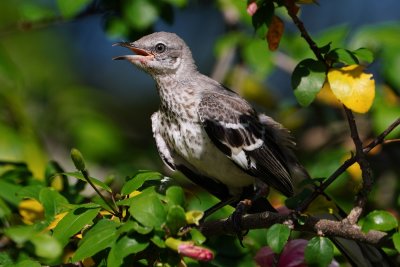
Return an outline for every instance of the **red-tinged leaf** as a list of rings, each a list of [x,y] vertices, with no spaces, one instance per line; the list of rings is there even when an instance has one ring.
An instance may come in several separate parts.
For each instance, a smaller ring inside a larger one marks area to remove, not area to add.
[[[266,37],[268,44],[269,50],[271,51],[275,51],[279,46],[280,41],[284,32],[284,22],[278,16],[274,15],[271,20]]]

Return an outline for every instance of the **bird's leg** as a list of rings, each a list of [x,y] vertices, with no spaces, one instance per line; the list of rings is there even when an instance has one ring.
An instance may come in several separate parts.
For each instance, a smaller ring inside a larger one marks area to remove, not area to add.
[[[235,231],[240,242],[241,246],[243,246],[242,239],[243,241],[243,236],[247,234],[246,231],[243,235],[242,224],[242,216],[246,214],[252,207],[257,201],[264,197],[268,195],[269,191],[268,185],[264,184],[258,184],[255,189],[253,196],[249,199],[245,199],[240,201],[237,205],[234,211],[230,217],[233,227]],[[269,202],[265,198],[265,201],[260,203],[264,204],[262,208],[263,211],[267,210],[274,209]],[[256,209],[259,210],[259,207]]]
[[[201,218],[201,222],[202,222],[209,216],[218,210],[222,208],[227,205],[230,205],[238,201],[238,197],[234,196],[223,200],[209,208],[205,211],[202,220]]]

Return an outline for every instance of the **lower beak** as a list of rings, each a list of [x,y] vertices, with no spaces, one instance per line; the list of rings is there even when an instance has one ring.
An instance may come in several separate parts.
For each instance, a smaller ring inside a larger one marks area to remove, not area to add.
[[[129,49],[136,54],[134,55],[127,55],[114,57],[113,60],[131,60],[145,57],[149,57],[153,58],[154,57],[152,53],[149,51],[148,50],[137,47],[134,43],[124,42],[118,42],[112,45],[115,46],[120,46],[125,47]]]

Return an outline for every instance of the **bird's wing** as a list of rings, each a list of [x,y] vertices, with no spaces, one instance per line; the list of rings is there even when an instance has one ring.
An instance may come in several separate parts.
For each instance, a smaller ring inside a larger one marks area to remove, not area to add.
[[[281,145],[276,137],[277,129],[270,129],[266,124],[262,122],[257,114],[249,104],[238,96],[232,93],[214,92],[207,92],[202,98],[198,108],[198,114],[207,134],[214,144],[238,166],[251,175],[272,186],[287,196],[293,195],[293,187],[291,179],[291,175],[288,166],[287,157],[282,149]]]

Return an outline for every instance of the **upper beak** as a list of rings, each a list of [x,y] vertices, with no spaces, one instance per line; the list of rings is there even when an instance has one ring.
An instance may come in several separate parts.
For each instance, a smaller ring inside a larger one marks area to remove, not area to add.
[[[119,42],[115,43],[111,46],[120,46],[125,47],[129,49],[136,54],[134,55],[127,55],[114,57],[113,60],[123,60],[137,58],[138,56],[141,57],[146,57],[150,56],[153,57],[153,56],[150,51],[137,47],[134,43],[126,42]]]

